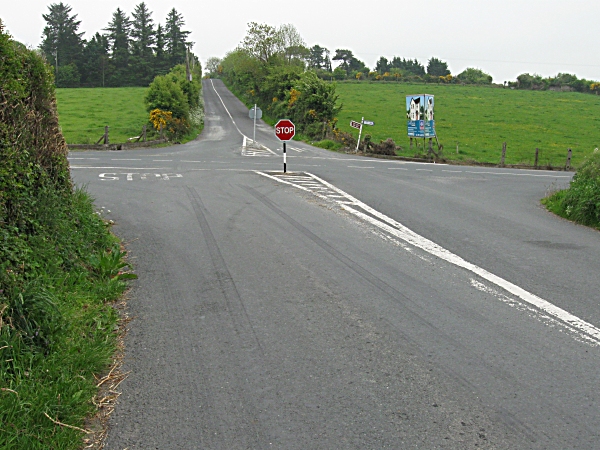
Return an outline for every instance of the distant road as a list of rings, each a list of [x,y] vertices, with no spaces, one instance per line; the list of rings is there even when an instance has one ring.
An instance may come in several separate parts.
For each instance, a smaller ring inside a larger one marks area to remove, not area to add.
[[[110,424],[107,449],[224,449],[423,448],[589,449],[598,447],[600,407],[600,234],[550,215],[538,203],[548,190],[569,183],[569,173],[464,167],[373,159],[329,152],[296,141],[288,144],[288,172],[284,176],[281,145],[270,127],[259,120],[256,145],[247,109],[217,80],[205,80],[206,126],[199,140],[168,148],[107,152],[74,152],[69,155],[75,182],[86,185],[128,246],[139,277],[129,297],[130,314],[134,317],[127,337],[126,370],[131,371]]]

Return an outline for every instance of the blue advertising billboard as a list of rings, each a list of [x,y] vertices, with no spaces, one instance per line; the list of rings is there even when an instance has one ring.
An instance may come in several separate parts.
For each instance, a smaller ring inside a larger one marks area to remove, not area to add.
[[[419,138],[431,138],[435,137],[434,102],[434,96],[427,94],[419,94],[406,96],[407,126],[408,136]]]

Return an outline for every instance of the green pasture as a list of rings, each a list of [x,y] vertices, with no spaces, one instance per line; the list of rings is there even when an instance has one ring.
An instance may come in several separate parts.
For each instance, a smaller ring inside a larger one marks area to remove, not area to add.
[[[129,87],[127,88],[64,88],[56,90],[59,119],[59,122],[66,140],[68,144],[88,144],[95,143],[104,133],[104,126],[110,126],[109,137],[111,143],[121,143],[126,142],[128,138],[139,135],[144,124],[148,124],[149,116],[145,109],[143,99],[148,88]]]
[[[362,83],[338,83],[336,91],[343,108],[339,115],[338,128],[358,136],[358,131],[349,126],[350,120],[360,121],[361,117],[376,122],[374,127],[364,126],[363,134],[370,134],[375,142],[391,138],[404,149],[399,153],[404,156],[412,156],[423,151],[414,148],[411,152],[407,135],[405,95],[425,94],[435,94],[435,108],[436,130],[446,158],[452,160],[498,163],[501,157],[502,143],[507,142],[506,164],[534,164],[536,146],[539,150],[539,165],[564,166],[568,148],[573,149],[573,164],[577,165],[596,148],[600,146],[600,96],[572,92],[526,91],[477,86],[406,84],[402,83]],[[458,144],[459,153],[455,152]]]

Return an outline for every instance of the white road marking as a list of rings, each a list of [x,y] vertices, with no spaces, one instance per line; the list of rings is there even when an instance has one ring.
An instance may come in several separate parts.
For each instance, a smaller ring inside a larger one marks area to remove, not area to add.
[[[372,167],[364,166],[348,166],[346,167],[351,168],[368,169],[374,169],[374,167],[370,166]]]
[[[110,166],[106,167],[90,166],[70,166],[71,169],[107,169],[130,170],[163,170],[168,169],[170,168],[160,167],[145,167],[141,168],[131,167],[122,167]]]
[[[467,173],[488,175],[499,175],[506,176],[504,175],[515,176],[522,176],[541,177],[564,178],[571,178],[571,175],[562,175],[540,174],[518,173],[507,172],[507,173],[494,172],[472,171],[464,171]]]
[[[256,173],[282,183],[294,186],[304,191],[311,192],[318,197],[334,201],[339,204],[346,211],[397,238],[438,258],[469,271],[508,292],[529,305],[541,311],[550,317],[557,320],[573,333],[575,333],[587,342],[595,346],[600,345],[600,329],[540,297],[478,266],[467,261],[455,254],[413,231],[400,223],[372,208],[342,190],[312,174],[305,172],[309,176],[343,197],[345,201],[337,200],[331,196],[327,196],[296,183],[262,172],[256,171]]]
[[[429,169],[416,169],[416,171],[420,171],[433,172],[433,170]]]
[[[443,169],[442,172],[458,173],[462,173],[464,171],[458,170],[447,170]]]
[[[134,175],[140,175],[140,180],[147,180],[148,175],[153,175],[160,180],[168,181],[172,178],[183,178],[183,175],[179,174],[171,173],[165,174],[153,173],[144,173],[121,172],[117,173],[103,173],[99,174],[99,178],[103,181],[119,181],[120,178],[119,175],[125,175],[127,181],[134,181]]]
[[[153,160],[153,162],[171,162],[174,160]]]
[[[117,158],[113,158],[115,159],[111,159],[111,161],[140,161],[143,159],[131,159]]]
[[[388,167],[388,170],[402,170],[407,171],[410,169],[406,168],[394,168]]]

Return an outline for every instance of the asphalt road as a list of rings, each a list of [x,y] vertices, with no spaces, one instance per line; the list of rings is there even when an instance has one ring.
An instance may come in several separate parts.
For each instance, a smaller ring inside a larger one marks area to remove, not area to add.
[[[600,314],[600,234],[548,214],[538,203],[548,189],[567,184],[571,176],[563,172],[523,171],[398,162],[333,153],[296,142],[288,144],[288,174],[282,174],[281,145],[269,127],[259,121],[255,146],[248,111],[218,80],[205,82],[206,128],[197,141],[167,148],[108,152],[80,152],[69,155],[75,182],[86,185],[128,246],[138,276],[128,302],[133,320],[128,334],[125,370],[132,370],[111,420],[106,449],[192,449],[455,448],[584,449],[599,448]]]

